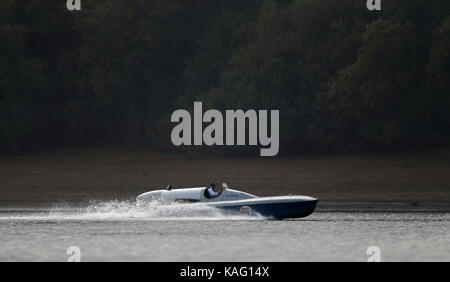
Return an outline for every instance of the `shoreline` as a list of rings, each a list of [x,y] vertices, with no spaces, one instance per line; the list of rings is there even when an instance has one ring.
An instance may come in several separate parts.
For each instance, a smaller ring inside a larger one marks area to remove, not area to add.
[[[7,209],[51,208],[55,206],[76,206],[85,205],[92,201],[99,202],[116,201],[133,201],[138,194],[155,189],[164,189],[169,183],[175,188],[205,186],[212,182],[219,184],[225,181],[230,188],[234,188],[260,196],[295,195],[307,195],[320,199],[315,212],[328,211],[353,211],[374,212],[383,211],[420,212],[450,212],[450,159],[447,154],[439,155],[435,154],[418,156],[348,156],[316,157],[240,159],[235,158],[229,159],[217,158],[195,159],[183,155],[179,156],[148,153],[100,152],[95,154],[90,151],[73,153],[54,152],[29,156],[20,156],[0,158],[0,211]]]

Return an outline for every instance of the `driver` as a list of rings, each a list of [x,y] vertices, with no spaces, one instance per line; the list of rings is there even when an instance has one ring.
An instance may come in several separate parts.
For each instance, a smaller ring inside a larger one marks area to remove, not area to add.
[[[208,196],[211,198],[213,198],[219,196],[219,193],[217,192],[215,192],[214,187],[215,189],[215,185],[213,182],[207,189]]]

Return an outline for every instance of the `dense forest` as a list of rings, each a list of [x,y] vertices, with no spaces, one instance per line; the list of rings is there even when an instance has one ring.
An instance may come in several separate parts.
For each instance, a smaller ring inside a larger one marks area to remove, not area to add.
[[[382,11],[367,11],[365,0],[133,0],[82,0],[82,11],[67,11],[65,0],[1,0],[0,5],[0,152],[12,153],[59,148],[93,146],[108,146],[157,150],[176,150],[170,141],[170,114],[177,108],[192,109],[193,101],[203,101],[204,107],[220,109],[280,109],[280,154],[311,152],[349,152],[386,151],[434,147],[448,147],[450,140],[450,3],[446,0],[398,0],[382,1]]]

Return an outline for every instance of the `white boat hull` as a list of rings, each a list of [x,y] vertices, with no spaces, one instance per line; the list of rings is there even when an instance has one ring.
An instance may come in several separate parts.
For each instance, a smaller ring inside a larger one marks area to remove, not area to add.
[[[137,197],[138,201],[158,200],[163,203],[168,202],[197,203],[217,208],[222,210],[228,213],[235,214],[260,215],[266,217],[275,219],[298,218],[305,217],[314,212],[318,200],[308,196],[288,196],[266,197],[258,197],[251,194],[231,189],[224,189],[220,196],[212,199],[208,198],[205,192],[206,187],[200,187],[196,188],[191,188],[168,190],[157,190],[144,193]]]

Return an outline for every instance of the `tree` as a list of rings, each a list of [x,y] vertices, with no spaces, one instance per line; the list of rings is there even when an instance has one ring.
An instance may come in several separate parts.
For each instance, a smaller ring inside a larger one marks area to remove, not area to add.
[[[327,142],[346,149],[356,148],[358,150],[370,147],[386,148],[407,143],[417,132],[413,125],[409,124],[411,116],[416,118],[417,97],[421,96],[418,80],[420,72],[417,68],[417,39],[407,26],[384,19],[379,19],[368,25],[364,35],[364,45],[360,49],[355,63],[339,71],[335,77],[330,80],[326,90],[317,100],[318,107],[326,118],[322,121],[325,129],[322,138]]]

